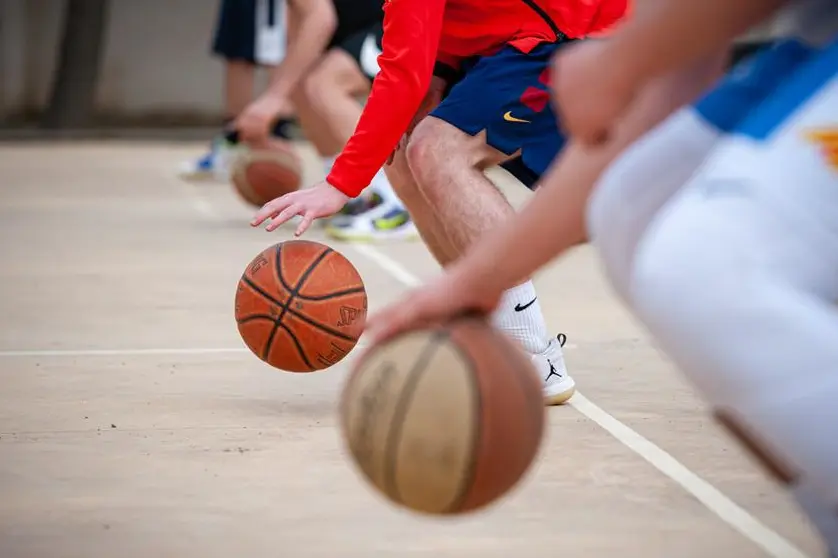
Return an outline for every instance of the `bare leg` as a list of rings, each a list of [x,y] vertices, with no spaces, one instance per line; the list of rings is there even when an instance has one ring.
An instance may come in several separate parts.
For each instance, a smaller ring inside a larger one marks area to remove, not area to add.
[[[446,265],[461,255],[482,233],[513,214],[514,209],[481,170],[500,163],[507,157],[488,146],[482,136],[470,136],[443,121],[429,116],[419,124],[411,137],[407,150],[407,160],[424,204],[418,201],[419,196],[413,194],[412,205],[405,200],[423,237],[444,236],[445,240],[440,242],[442,250],[431,250],[442,265]]]
[[[483,173],[484,168],[501,163],[509,157],[487,145],[483,134],[471,136],[442,120],[429,115],[416,127],[407,146],[406,158],[414,180],[410,185],[411,197],[408,206],[417,227],[434,255],[443,266],[458,258],[482,235],[514,214],[514,210],[503,195]],[[571,397],[575,389],[575,383],[566,373],[560,342],[549,334],[532,282],[528,280],[505,292],[492,318],[494,324],[522,345],[531,355],[533,366],[544,382],[545,401],[549,404],[561,404]],[[399,186],[406,187],[402,180]]]
[[[245,107],[251,103],[254,97],[254,92],[255,66],[247,61],[241,60],[228,60],[225,65],[225,117],[229,119],[237,117]]]
[[[441,222],[436,216],[417,183],[410,168],[404,149],[398,149],[391,165],[385,166],[385,171],[394,189],[409,212],[421,237],[434,257],[442,266],[458,258],[459,253],[448,239]]]
[[[357,97],[367,92],[370,86],[368,78],[362,74],[354,60],[342,50],[332,49],[322,59],[306,78],[294,96],[294,101],[297,108],[302,126],[308,139],[313,143],[320,154],[324,156],[333,156],[339,153],[354,131],[362,109]]]

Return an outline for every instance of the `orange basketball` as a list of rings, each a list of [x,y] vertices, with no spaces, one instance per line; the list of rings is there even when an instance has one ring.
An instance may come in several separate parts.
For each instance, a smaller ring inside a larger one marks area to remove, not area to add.
[[[485,507],[511,490],[529,469],[540,447],[546,422],[541,383],[531,363],[520,347],[481,318],[465,317],[434,328],[405,333],[384,344],[374,346],[357,360],[343,391],[340,409],[341,430],[350,454],[363,476],[390,501],[418,512],[439,515],[461,514]]]
[[[279,142],[270,141],[260,146],[242,146],[231,164],[231,179],[238,194],[247,202],[255,206],[260,207],[273,199],[294,191],[300,187],[302,170],[300,160],[297,154]]]
[[[282,370],[294,372],[309,372],[328,368],[343,359],[355,346],[364,328],[367,309],[367,298],[363,281],[354,266],[342,255],[326,245],[305,240],[293,240],[277,244],[263,251],[247,266],[239,282],[235,299],[235,316],[241,336],[253,353],[268,364]]]

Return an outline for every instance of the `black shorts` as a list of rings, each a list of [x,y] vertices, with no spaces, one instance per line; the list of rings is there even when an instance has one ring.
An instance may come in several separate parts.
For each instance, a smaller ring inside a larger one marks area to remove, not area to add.
[[[282,35],[281,40],[285,41],[285,0],[222,0],[217,23],[213,45],[213,52],[226,60],[241,60],[255,64],[276,64],[279,60],[266,63],[264,57],[260,55],[257,37],[258,29],[269,27]],[[348,53],[358,64],[363,73],[372,80],[378,72],[377,57],[381,52],[383,33],[383,12],[379,9],[375,12],[358,10],[350,12],[338,10],[339,19],[337,28],[329,44],[327,49],[338,48]]]
[[[361,70],[368,78],[373,79],[377,74],[379,70],[377,58],[381,53],[383,33],[383,25],[381,21],[377,21],[360,29],[344,29],[338,28],[330,44],[329,49],[335,48],[345,51],[355,60]]]
[[[261,65],[273,65],[279,62],[278,57],[260,51],[257,36],[258,31],[273,33],[277,34],[276,40],[283,44],[285,43],[285,24],[284,20],[285,0],[221,0],[212,48],[213,53],[227,60],[239,60]]]

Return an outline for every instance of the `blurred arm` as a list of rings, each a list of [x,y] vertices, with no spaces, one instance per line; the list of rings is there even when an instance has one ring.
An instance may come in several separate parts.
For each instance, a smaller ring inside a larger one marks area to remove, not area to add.
[[[290,35],[285,57],[272,71],[270,84],[264,95],[279,100],[288,98],[308,71],[323,54],[337,26],[337,16],[333,2],[329,0],[287,0],[289,9],[294,28]]]
[[[635,17],[631,18],[612,35],[615,70],[628,73],[638,81],[669,73],[684,64],[688,64],[715,51],[718,47],[729,44],[738,36],[754,25],[760,23],[789,0],[645,0],[640,3]]]
[[[366,187],[394,150],[420,106],[431,83],[441,34],[445,0],[390,0],[385,3],[383,50],[378,60],[380,69],[354,134],[336,161],[326,181],[348,196],[355,197]]]

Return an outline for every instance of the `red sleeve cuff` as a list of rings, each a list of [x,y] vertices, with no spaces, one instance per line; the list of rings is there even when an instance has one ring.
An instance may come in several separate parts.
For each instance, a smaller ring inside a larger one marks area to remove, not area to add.
[[[358,187],[346,180],[345,174],[341,172],[340,168],[336,165],[326,178],[326,182],[344,194],[352,198],[359,196],[366,186],[366,185]],[[336,169],[339,172],[335,172]]]

